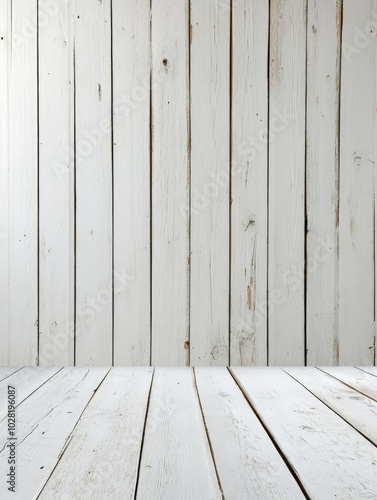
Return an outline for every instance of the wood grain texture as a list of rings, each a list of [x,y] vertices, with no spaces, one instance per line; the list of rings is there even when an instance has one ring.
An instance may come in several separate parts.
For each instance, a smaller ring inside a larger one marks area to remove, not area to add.
[[[372,366],[368,367],[356,367],[359,369],[366,372],[374,375],[377,376],[377,367],[375,366]]]
[[[0,382],[0,396],[1,400],[6,401],[8,390],[8,386],[13,386],[16,390],[16,404],[18,406],[60,371],[60,368],[55,368],[51,367],[47,368],[36,367],[24,367],[9,376]],[[6,419],[8,412],[7,407],[3,406],[0,410],[0,421]]]
[[[37,0],[21,0],[12,4],[12,28],[10,80],[9,137],[9,205],[9,254],[8,258],[9,272],[8,303],[8,364],[25,365],[36,365],[38,360],[38,181],[38,109],[37,66],[38,62],[37,45],[37,26],[36,22]]]
[[[377,418],[377,402],[372,400],[356,391],[339,381],[314,367],[289,367],[284,370],[298,381],[319,399],[371,441],[377,445],[377,428],[370,423],[375,422]]]
[[[338,266],[339,249],[338,244],[339,204],[339,109],[340,74],[341,0],[319,0],[314,2],[308,2],[307,41],[307,87],[306,174],[307,234],[307,302],[306,312],[307,358],[308,365],[322,364],[327,365],[338,364],[339,355]]]
[[[108,365],[112,363],[112,296],[113,292],[112,243],[112,165],[111,120],[111,23],[110,0],[99,2],[84,0],[77,3],[75,15],[75,69],[76,133],[76,290],[77,297],[76,325],[76,361],[78,365]]]
[[[251,368],[237,367],[232,370],[253,407],[269,430],[273,438],[296,473],[309,498],[348,499],[373,497],[375,493],[375,465],[377,458],[377,448],[354,429],[286,373],[277,368]]]
[[[0,367],[0,381],[4,380],[12,374],[16,372],[21,369],[23,368],[19,367]]]
[[[134,499],[141,446],[149,392],[153,370],[149,368],[113,368],[89,404],[80,420],[64,453],[40,495],[40,499],[50,499],[58,490],[61,499],[70,498],[91,499],[100,494],[102,498],[115,498]],[[71,480],[67,481],[68,476]]]
[[[220,365],[376,365],[377,254],[376,233],[377,83],[377,0],[148,0],[0,0],[0,366],[127,365]]]
[[[219,488],[197,396],[192,368],[172,368],[168,369],[156,368],[153,383],[144,439],[137,494],[137,498],[163,498],[167,500],[179,498],[193,498],[218,499],[222,498]]]
[[[370,271],[374,267],[375,251],[374,247],[375,233],[375,173],[377,158],[377,144],[375,139],[377,131],[376,106],[376,53],[377,41],[375,36],[370,36],[371,27],[366,30],[377,10],[377,2],[370,0],[356,3],[350,0],[344,0],[342,59],[341,112],[340,132],[341,136],[340,163],[340,234],[339,315],[340,319],[339,328],[340,336],[339,361],[341,365],[359,364],[370,365],[374,363],[374,348],[375,332],[374,313],[375,309],[374,296],[374,273]]]
[[[189,206],[189,30],[189,0],[153,0],[152,5],[152,78],[157,79],[152,92],[152,272],[152,365],[160,366],[189,364],[189,350],[187,344],[189,337],[189,212],[181,211],[180,206]]]
[[[54,468],[79,418],[96,390],[106,375],[108,368],[65,368],[20,405],[17,414],[17,433],[18,437],[17,454],[17,471],[24,480],[19,482],[17,486],[17,496],[22,499],[36,499]],[[0,473],[5,477],[7,467],[5,458],[9,452],[3,447],[0,452]],[[0,486],[1,498],[5,500],[14,498],[14,494],[6,490],[7,486],[4,480]],[[3,420],[0,424],[0,430],[4,437],[6,434],[7,420]]]
[[[229,180],[230,140],[229,86],[230,72],[230,15],[229,0],[191,0],[191,171],[191,290],[190,313],[190,356],[193,365],[229,365],[229,200],[230,190]]]
[[[269,308],[269,364],[274,365],[304,364],[304,344],[305,238],[305,104],[306,82],[305,68],[306,22],[306,2],[302,0],[272,0],[270,7],[270,55],[269,108],[270,124],[274,116],[281,116],[280,131],[271,135],[270,129],[269,148]]]
[[[40,284],[39,307],[39,365],[74,365],[74,173],[74,159],[71,153],[74,146],[74,83],[73,64],[74,42],[73,34],[74,18],[73,2],[58,1],[55,6],[56,10],[46,23],[41,23],[39,31],[39,226],[39,276]],[[50,0],[40,0],[38,4],[39,15],[43,20],[50,5]]]
[[[223,491],[224,498],[240,498],[296,499],[301,499],[305,498],[301,490],[258,419],[226,368],[222,367],[214,367],[208,368],[200,367],[195,369],[196,382],[203,413]]]
[[[265,365],[267,361],[267,320],[265,312],[267,297],[267,252],[268,146],[268,55],[269,7],[268,2],[243,0],[234,6],[232,17],[232,136],[231,249],[231,297],[230,364],[235,365]]]
[[[113,0],[112,5],[113,39],[113,103],[114,163],[114,353],[114,365],[150,365],[150,359],[150,13],[149,0]]]
[[[11,63],[11,0],[0,0],[0,34],[1,38],[0,42],[0,66],[2,69],[0,76],[0,107],[1,111],[0,116],[0,252],[1,256],[0,267],[0,330],[3,332],[0,338],[0,366],[6,366],[9,362],[9,354],[8,350],[9,342],[9,311],[8,307],[9,303],[8,298],[9,288],[9,175],[10,177],[9,140],[8,128],[9,126],[9,106],[10,84],[9,79]]]
[[[377,401],[377,380],[375,376],[367,372],[358,369],[354,367],[320,367],[320,369],[365,395],[368,397]]]

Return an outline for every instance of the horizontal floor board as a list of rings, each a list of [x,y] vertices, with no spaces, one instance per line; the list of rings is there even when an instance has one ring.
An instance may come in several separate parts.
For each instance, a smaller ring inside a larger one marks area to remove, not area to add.
[[[369,397],[377,401],[377,378],[371,374],[353,367],[320,367],[320,369],[360,392]]]
[[[59,491],[60,498],[79,499],[81,500],[95,498],[99,493],[101,498],[128,499],[134,498],[147,404],[153,372],[153,368],[113,368],[89,404],[74,432],[71,440],[39,498],[41,500],[53,498],[54,492]]]
[[[357,498],[374,498],[376,493],[377,455],[377,448],[290,376],[279,368],[240,368],[232,368],[232,372],[254,408],[268,429],[271,435],[294,470],[309,497],[315,499],[332,499],[353,500]]]
[[[33,500],[37,498],[42,488],[55,466],[73,429],[93,394],[108,372],[108,368],[64,368],[17,408],[16,429],[17,445],[16,449],[17,459],[17,500]],[[7,466],[6,459],[8,451],[4,446],[0,451],[0,477],[6,477]],[[13,493],[7,491],[7,485],[1,480],[0,485],[0,499],[6,500],[15,498]],[[7,436],[7,421],[3,420],[0,424],[0,436]]]
[[[49,368],[29,367],[25,367],[12,374],[4,380],[0,382],[0,401],[4,401],[7,396],[8,386],[14,387],[16,391],[16,405],[19,405],[57,373],[59,372],[60,368]],[[7,413],[6,407],[4,407],[0,409],[0,421],[4,419]]]
[[[153,382],[143,447],[137,494],[139,500],[154,499],[174,500],[179,499],[222,499],[201,413],[194,380],[193,370],[189,368],[156,368]]]
[[[213,451],[215,461],[225,498],[256,498],[274,500],[289,500],[305,498],[299,486],[244,396],[227,369],[222,367],[210,368],[195,368],[196,381],[201,404]]]

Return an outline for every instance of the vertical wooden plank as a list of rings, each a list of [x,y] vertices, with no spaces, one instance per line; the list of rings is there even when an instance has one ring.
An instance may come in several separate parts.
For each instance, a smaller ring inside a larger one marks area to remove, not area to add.
[[[77,365],[112,364],[112,359],[112,158],[111,135],[111,23],[110,0],[95,1],[84,0],[77,3],[75,25],[76,123],[76,191],[77,195],[76,232],[76,263],[77,275],[76,282],[77,304],[76,358]]]
[[[229,143],[230,115],[229,111],[230,91],[230,0],[191,0],[191,130],[192,134],[191,149],[191,305],[190,329],[191,361],[193,365],[227,365],[229,361],[229,180]]]
[[[232,177],[231,232],[232,236],[231,251],[231,345],[230,360],[232,365],[263,365],[267,363],[267,320],[262,308],[267,299],[267,176],[268,68],[269,3],[257,0],[243,0],[234,6],[232,18]]]
[[[339,171],[338,138],[339,126],[340,44],[341,0],[317,0],[308,4],[307,43],[307,155],[306,178],[307,224],[307,359],[308,365],[321,364],[330,365],[338,363],[339,351],[338,308],[338,244],[339,200],[338,185]]]
[[[340,320],[339,327],[340,337],[339,360],[341,365],[358,364],[371,366],[374,362],[374,248],[375,232],[374,219],[376,151],[377,122],[376,117],[376,22],[377,2],[370,0],[359,2],[344,0],[342,52],[341,115],[340,129],[341,133],[340,164],[340,225],[339,314]]]
[[[150,11],[149,0],[135,1],[113,0],[112,8],[113,20],[113,116],[114,138],[114,331],[114,365],[149,365],[150,361]]]
[[[40,285],[40,312],[39,327],[40,365],[74,365],[74,339],[73,335],[74,309],[74,160],[70,153],[74,145],[74,106],[73,94],[74,86],[73,63],[73,3],[60,0],[55,5],[54,15],[49,16],[48,22],[41,24],[39,32],[39,162],[40,251],[39,255]],[[50,5],[50,0],[39,0],[39,18],[44,19]]]
[[[10,0],[0,0],[0,66],[2,70],[0,74],[0,107],[1,111],[0,116],[0,252],[1,256],[0,267],[0,330],[2,334],[0,338],[0,366],[7,366],[9,362],[9,355],[8,351],[9,339],[8,319],[9,290],[8,286],[9,280],[9,254],[8,250],[9,240],[9,179],[10,169],[8,144],[9,138],[9,74],[11,59],[11,4]]]
[[[277,114],[282,115],[285,126],[280,132],[269,138],[269,332],[269,364],[304,364],[304,297],[305,285],[304,281],[305,217],[304,197],[305,193],[305,103],[306,81],[305,75],[306,43],[306,0],[272,0],[271,3],[269,108],[270,120]]]
[[[153,73],[158,77],[158,83],[154,86],[152,96],[152,222],[152,364],[157,366],[176,365],[184,365],[188,363],[189,317],[189,280],[188,269],[189,247],[189,212],[180,212],[181,203],[187,206],[189,202],[188,135],[189,117],[188,113],[189,83],[189,0],[153,0],[152,5],[152,63]]]
[[[9,164],[11,165],[9,183],[9,331],[9,354],[8,363],[16,365],[35,365],[37,361],[38,311],[38,157],[37,149],[38,141],[37,102],[38,98],[37,81],[37,0],[21,0],[12,4],[12,57],[10,83],[9,138]]]
[[[195,370],[195,377],[204,418],[222,488],[224,498],[285,500],[301,499],[305,498],[297,483],[254,412],[227,369],[223,367],[200,367]]]

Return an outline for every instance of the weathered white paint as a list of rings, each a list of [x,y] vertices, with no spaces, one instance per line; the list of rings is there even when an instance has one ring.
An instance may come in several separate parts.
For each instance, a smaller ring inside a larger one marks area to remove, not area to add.
[[[6,401],[8,393],[8,387],[10,386],[16,388],[16,404],[19,405],[32,394],[42,386],[56,374],[59,372],[60,368],[52,367],[24,367],[9,376],[0,382],[0,398],[4,401]],[[0,410],[0,421],[6,418],[8,413],[8,409],[6,405],[4,405]]]
[[[113,129],[114,175],[114,365],[149,365],[150,361],[150,70],[150,23],[149,12],[150,0],[113,0],[112,5],[113,39]]]
[[[277,113],[283,117],[280,131],[273,134],[270,128],[269,148],[269,305],[268,312],[269,324],[269,364],[304,364],[304,344],[305,240],[305,98],[306,74],[305,70],[306,12],[306,0],[272,0],[270,4],[270,56],[269,107],[270,127],[272,118]]]
[[[375,465],[377,458],[377,451],[376,447],[313,395],[280,368],[251,368],[237,367],[232,370],[253,407],[269,430],[273,438],[297,475],[309,498],[340,498],[350,500],[375,495]]]
[[[39,273],[40,284],[39,305],[39,365],[74,365],[74,359],[74,168],[74,157],[71,153],[74,146],[74,90],[73,55],[74,48],[73,33],[74,2],[61,1],[56,3],[57,13],[49,19],[49,23],[40,23],[39,36],[39,147]],[[38,5],[41,19],[48,8],[49,0],[40,0]]]
[[[38,241],[38,116],[37,103],[38,99],[37,78],[37,37],[34,29],[37,0],[21,0],[17,3],[12,2],[11,12],[12,26],[6,43],[11,44],[9,71],[9,155],[9,252],[8,256],[9,272],[8,299],[8,348],[7,364],[18,364],[35,365],[38,360]]]
[[[76,364],[81,365],[108,365],[112,363],[112,294],[113,290],[112,269],[112,200],[111,67],[111,17],[110,0],[95,2],[88,0],[77,2],[75,13],[75,78],[76,130],[76,292]]]
[[[16,497],[23,500],[124,498],[129,499],[233,499],[267,498],[273,500],[304,498],[303,489],[307,491],[307,498],[358,499],[375,497],[375,481],[376,447],[366,438],[376,436],[375,409],[377,404],[350,387],[315,368],[286,368],[300,383],[279,368],[235,368],[244,395],[225,367],[195,367],[195,378],[191,368],[157,368],[154,378],[152,368],[66,368],[51,376],[57,369],[27,367],[11,376],[11,383],[18,384],[18,455],[17,470],[24,481],[19,482]],[[0,447],[0,472],[5,478],[7,449]],[[7,492],[5,480],[0,486],[1,498],[6,500],[16,496]],[[0,431],[6,437],[8,421],[1,418],[5,410],[0,417]],[[21,373],[32,375],[31,385],[22,383]],[[6,382],[0,384],[1,391],[7,388]],[[325,405],[309,391],[326,401]],[[353,376],[349,370],[349,381],[352,385]]]
[[[365,436],[377,445],[377,430],[376,426],[371,426],[371,422],[375,422],[377,418],[377,402],[357,392],[347,385],[326,374],[314,367],[289,367],[284,370],[302,384],[319,399],[334,410],[339,415]]]
[[[338,255],[339,194],[338,190],[339,176],[339,111],[341,0],[319,0],[308,2],[307,43],[307,75],[306,192],[307,214],[307,306],[306,311],[307,333],[307,365],[321,364],[326,365],[337,364],[339,359],[338,274]]]
[[[232,46],[233,50],[232,67],[232,163],[231,218],[231,291],[230,364],[235,365],[265,365],[267,361],[267,316],[265,312],[267,297],[267,250],[268,150],[267,146],[268,134],[268,48],[269,3],[257,0],[241,0],[233,10],[232,23]]]
[[[340,235],[339,310],[339,361],[341,365],[355,364],[370,365],[374,363],[375,315],[374,287],[375,283],[374,270],[375,248],[375,172],[377,160],[377,65],[376,50],[377,46],[376,27],[370,26],[367,30],[368,22],[375,20],[377,9],[377,0],[369,0],[362,2],[344,0],[342,48],[341,111],[340,132],[341,136],[340,149]],[[360,35],[364,31],[364,38],[365,42],[360,41]]]
[[[225,367],[200,367],[195,369],[195,374],[199,397],[215,460],[225,498],[233,498],[304,499],[303,494],[285,463],[272,443],[268,435],[237,385]]]
[[[153,370],[149,368],[114,368],[108,375],[85,410],[84,414],[74,431],[68,447],[44,488],[40,499],[50,499],[58,489],[62,498],[93,499],[100,493],[102,498],[121,498],[130,499],[134,498],[148,398]],[[65,480],[69,477],[70,481]]]
[[[194,383],[194,376],[191,368],[156,368],[154,376],[147,419],[140,467],[139,482],[137,493],[138,498],[163,498],[167,500],[172,500],[176,498],[189,498],[222,499],[219,488]]]
[[[361,370],[354,367],[342,367],[338,366],[336,367],[321,367],[321,369],[344,383],[360,392],[368,397],[377,401],[377,380],[375,376],[367,371]]]
[[[0,316],[0,365],[61,365],[150,365],[295,365],[307,364],[375,364],[376,255],[375,220],[377,0],[270,0],[142,0],[18,1],[0,0]]]
[[[230,152],[229,148],[230,136],[229,90],[230,72],[230,17],[229,0],[191,0],[191,218],[191,255],[190,348],[191,364],[196,365],[229,365],[229,213],[230,199],[229,170]]]
[[[0,252],[1,256],[0,265],[0,327],[3,332],[0,339],[0,365],[6,365],[10,362],[8,349],[9,343],[9,312],[8,308],[9,278],[9,180],[10,169],[9,148],[9,138],[8,130],[9,124],[9,92],[10,94],[9,81],[11,56],[11,0],[0,0],[0,34],[1,38],[0,43],[0,67],[3,68],[0,74],[0,107],[1,111],[0,116]]]
[[[189,0],[153,0],[152,5],[152,79],[153,83],[152,100],[152,244],[152,323],[151,327],[152,341],[152,365],[160,366],[173,365],[184,365],[188,363],[189,317],[189,212],[180,210],[181,206],[189,206],[189,69],[188,60],[189,42]]]
[[[17,497],[23,500],[30,499],[36,500],[62,454],[72,432],[88,403],[106,375],[108,368],[93,367],[95,368],[65,368],[20,404],[17,410],[17,469],[19,476],[26,480],[17,482]],[[7,462],[8,450],[2,448],[0,452],[0,472],[4,478],[9,470]],[[14,498],[14,493],[7,491],[7,485],[4,480],[0,485],[1,499],[8,500]],[[0,431],[6,437],[8,421],[5,419],[0,422]]]

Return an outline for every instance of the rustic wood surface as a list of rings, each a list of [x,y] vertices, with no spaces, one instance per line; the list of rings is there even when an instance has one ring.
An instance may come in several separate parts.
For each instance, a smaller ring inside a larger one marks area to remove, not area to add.
[[[229,499],[291,500],[309,498],[313,500],[375,498],[377,494],[376,469],[377,458],[376,413],[377,376],[367,373],[371,368],[259,367],[203,367],[153,368],[149,367],[79,368],[25,368],[13,372],[0,382],[0,398],[6,397],[8,384],[16,388],[17,494],[8,492],[5,481],[0,482],[1,499],[31,500],[57,498],[64,500],[113,498],[166,500]],[[5,412],[0,412],[0,425],[0,471],[3,478],[7,470],[6,451],[7,420]],[[8,374],[0,369],[0,377]]]

